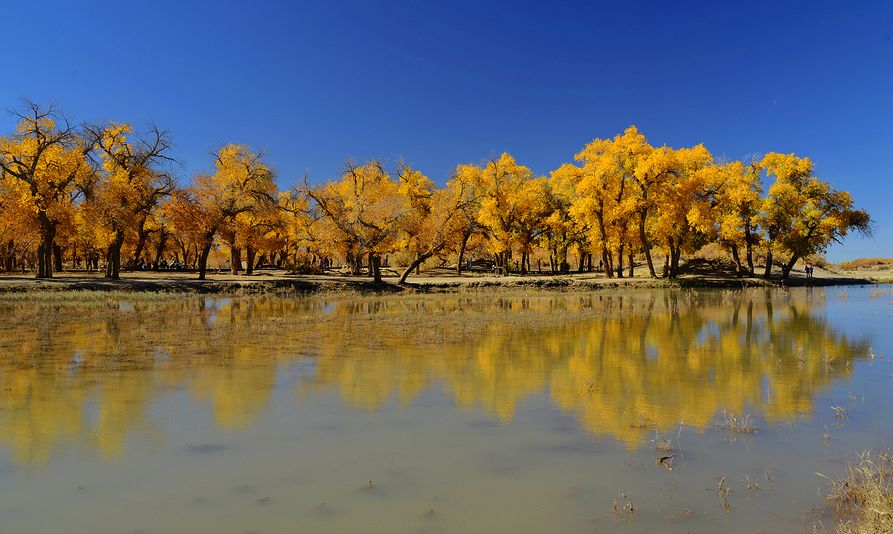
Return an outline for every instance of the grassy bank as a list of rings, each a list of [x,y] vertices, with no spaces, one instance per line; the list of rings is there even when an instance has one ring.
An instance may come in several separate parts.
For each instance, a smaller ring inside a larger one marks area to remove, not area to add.
[[[385,277],[382,284],[374,284],[370,278],[338,275],[290,275],[281,271],[264,271],[251,276],[223,274],[210,274],[206,280],[198,280],[192,273],[157,273],[153,272],[123,273],[121,280],[107,280],[97,273],[61,273],[53,279],[39,280],[27,275],[0,275],[0,293],[60,292],[75,291],[104,291],[212,294],[276,294],[344,292],[374,293],[425,292],[440,292],[444,293],[489,290],[496,288],[519,288],[529,290],[587,290],[621,288],[663,288],[686,287],[722,288],[853,285],[875,283],[871,279],[817,270],[815,278],[793,276],[787,280],[774,279],[770,280],[755,277],[741,278],[726,275],[692,274],[673,279],[643,277],[609,279],[600,274],[584,273],[556,275],[498,276],[486,274],[475,274],[460,276],[444,273],[425,274],[410,278],[407,284],[398,285],[396,276]]]

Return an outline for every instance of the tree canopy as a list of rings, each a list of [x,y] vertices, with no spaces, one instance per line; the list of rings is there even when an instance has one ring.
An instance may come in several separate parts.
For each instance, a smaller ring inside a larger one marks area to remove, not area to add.
[[[226,144],[210,154],[208,171],[187,179],[178,176],[171,133],[153,126],[140,130],[125,122],[77,125],[66,120],[58,110],[29,103],[17,115],[17,129],[0,139],[0,252],[5,270],[34,268],[37,277],[51,277],[66,264],[97,270],[102,259],[107,278],[119,278],[121,270],[163,265],[194,269],[204,279],[211,253],[228,259],[232,274],[249,273],[260,264],[313,273],[339,265],[355,276],[365,270],[378,283],[384,269],[401,264],[400,283],[429,260],[462,273],[471,259],[491,261],[496,271],[525,273],[546,264],[549,272],[570,272],[572,255],[578,258],[577,270],[601,270],[609,277],[633,276],[637,264],[646,267],[650,276],[679,276],[683,259],[711,244],[728,254],[738,276],[752,275],[761,260],[769,277],[775,264],[787,278],[797,261],[820,253],[852,232],[871,233],[871,219],[866,211],[856,208],[852,196],[816,176],[813,161],[800,155],[771,152],[749,161],[718,161],[703,144],[687,147],[652,146],[635,125],[612,137],[593,139],[547,176],[539,176],[508,152],[479,163],[459,163],[441,188],[418,168],[401,161],[393,169],[381,161],[347,162],[340,177],[316,183],[306,177],[293,187],[281,189],[275,173],[262,152],[242,144]],[[654,258],[663,259],[662,271]]]

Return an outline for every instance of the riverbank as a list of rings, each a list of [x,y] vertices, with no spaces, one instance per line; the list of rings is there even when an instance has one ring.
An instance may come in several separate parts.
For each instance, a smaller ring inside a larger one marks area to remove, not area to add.
[[[397,284],[398,276],[385,276],[381,284],[374,284],[370,277],[348,276],[339,274],[309,275],[288,274],[284,271],[261,271],[251,276],[209,273],[206,280],[198,280],[194,273],[139,272],[123,273],[120,280],[106,280],[101,273],[69,272],[58,273],[54,279],[36,279],[29,275],[13,274],[0,274],[0,293],[72,291],[117,291],[216,294],[316,293],[339,292],[382,293],[417,292],[446,293],[468,291],[491,290],[497,288],[557,290],[590,290],[616,288],[671,288],[678,287],[723,288],[861,285],[878,283],[867,278],[840,275],[834,272],[817,269],[813,279],[794,272],[788,280],[773,279],[769,280],[757,277],[737,278],[732,276],[703,274],[687,274],[674,280],[662,278],[655,279],[643,276],[610,279],[599,273],[579,273],[556,275],[513,275],[503,276],[475,273],[460,276],[445,272],[425,273],[412,277],[402,286]]]

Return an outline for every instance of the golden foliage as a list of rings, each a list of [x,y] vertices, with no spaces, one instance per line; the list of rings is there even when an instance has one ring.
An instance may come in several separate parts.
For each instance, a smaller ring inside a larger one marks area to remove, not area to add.
[[[569,253],[582,258],[597,252],[608,276],[623,276],[623,266],[643,257],[652,276],[658,276],[651,253],[656,247],[665,252],[667,276],[678,276],[681,257],[714,242],[732,254],[739,274],[753,273],[757,247],[772,263],[772,252],[788,254],[782,273],[785,277],[797,260],[819,254],[852,231],[870,232],[870,215],[854,207],[853,197],[816,177],[812,160],[791,154],[769,153],[757,162],[716,162],[704,144],[680,148],[652,146],[634,125],[612,138],[594,139],[547,177],[538,177],[507,152],[482,164],[460,164],[442,189],[418,169],[401,162],[392,175],[378,160],[359,165],[349,162],[339,179],[311,185],[308,180],[288,192],[281,192],[263,155],[243,145],[227,144],[214,153],[214,169],[177,189],[167,166],[171,145],[166,132],[153,128],[140,135],[128,123],[114,122],[80,129],[59,122],[56,112],[30,105],[13,134],[0,139],[0,208],[3,212],[0,234],[7,251],[26,261],[38,250],[39,276],[52,276],[52,253],[66,253],[72,258],[105,256],[108,276],[116,277],[123,249],[138,261],[150,239],[158,256],[173,255],[184,263],[191,257],[203,277],[209,252],[219,246],[230,252],[235,273],[243,250],[248,253],[250,270],[255,254],[289,264],[321,258],[341,258],[356,275],[367,258],[377,280],[383,256],[400,252],[410,265],[401,277],[433,256],[445,264],[453,257],[460,268],[468,250],[479,256],[489,252],[502,270],[527,269],[532,255],[548,256],[554,269],[567,270]]]

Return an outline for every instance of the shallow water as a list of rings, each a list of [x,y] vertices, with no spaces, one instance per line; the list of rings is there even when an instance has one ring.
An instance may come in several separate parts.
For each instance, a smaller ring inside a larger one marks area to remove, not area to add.
[[[287,298],[126,297],[108,296],[0,297],[0,533],[41,532],[562,532],[805,531],[817,524],[833,529],[833,517],[819,510],[825,479],[815,474],[838,475],[859,450],[893,447],[893,289],[883,287],[729,291],[629,290],[615,292]],[[726,416],[751,417],[755,433],[726,429]],[[666,439],[674,451],[655,450]],[[718,494],[717,479],[732,493]],[[656,461],[671,455],[670,466]]]

